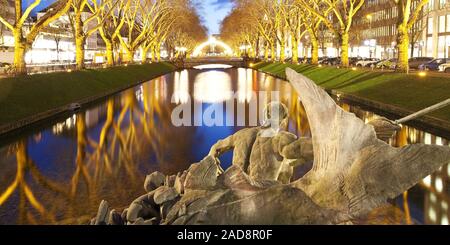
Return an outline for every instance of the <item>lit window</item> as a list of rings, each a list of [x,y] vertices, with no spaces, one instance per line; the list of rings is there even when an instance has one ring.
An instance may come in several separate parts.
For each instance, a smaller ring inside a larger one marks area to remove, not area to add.
[[[429,17],[428,20],[428,26],[427,30],[428,29],[427,33],[430,34],[434,33],[433,32],[433,23],[434,25],[433,21],[433,17]]]
[[[449,222],[448,217],[444,216],[443,216],[441,220],[441,225],[449,225]]]
[[[432,0],[428,2],[428,8],[429,10],[433,10],[434,8],[434,0]]]
[[[434,223],[434,221],[435,223],[437,218],[436,211],[434,210],[435,209],[431,207],[428,211],[430,220]]]
[[[446,212],[448,209],[448,205],[446,201],[442,201],[441,206],[442,210]]]
[[[430,192],[430,202],[434,204],[437,200],[436,195],[435,194]]]
[[[447,20],[446,31],[449,32],[450,32],[450,14],[448,15],[447,16]]]
[[[445,23],[446,25],[445,15],[441,16],[439,18],[439,33],[442,33],[446,31],[446,28]]]
[[[432,142],[431,138],[431,134],[427,133],[425,133],[425,137],[424,142],[425,144],[430,145]]]
[[[435,188],[438,192],[442,192],[443,190],[443,182],[441,178],[439,177],[438,176],[435,180]]]

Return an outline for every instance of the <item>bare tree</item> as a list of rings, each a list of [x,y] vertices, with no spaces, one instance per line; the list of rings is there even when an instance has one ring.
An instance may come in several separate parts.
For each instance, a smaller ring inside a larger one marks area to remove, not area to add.
[[[83,69],[85,66],[85,48],[86,40],[93,34],[98,31],[102,24],[107,19],[108,15],[100,15],[101,11],[105,7],[107,3],[112,2],[115,4],[118,0],[73,0],[72,4],[71,9],[68,14],[72,26],[73,34],[75,40],[76,54],[76,63],[77,69]]]
[[[99,9],[99,14],[97,18],[98,23],[101,23],[99,30],[100,35],[105,43],[106,49],[106,58],[108,66],[113,66],[115,62],[114,54],[114,50],[118,45],[118,36],[125,22],[125,18],[124,17],[126,12],[129,11],[131,4],[131,0],[119,0],[114,2],[110,1],[106,2],[104,7]]]
[[[53,4],[51,8],[48,8],[45,14],[34,23],[28,23],[27,26],[29,30],[24,29],[27,20],[30,16],[31,12],[37,8],[40,4],[42,0],[35,0],[24,9],[21,0],[15,0],[14,11],[15,9],[14,17],[12,21],[7,20],[6,16],[0,14],[0,22],[8,28],[13,33],[15,45],[14,48],[14,67],[17,73],[26,73],[25,54],[27,49],[30,47],[41,30],[53,21],[57,19],[62,15],[67,12],[71,5],[73,0],[58,0]]]
[[[419,0],[415,1],[411,0],[391,0],[396,3],[397,7],[398,14],[397,29],[397,38],[398,60],[398,68],[400,71],[407,72],[409,71],[409,51],[408,53],[410,42],[410,31],[414,26],[416,22],[421,15],[423,8],[430,0]]]
[[[341,54],[341,61],[343,66],[349,66],[349,32],[353,22],[353,18],[361,8],[366,0],[299,0],[304,8],[308,10],[322,20],[329,30],[333,32],[338,39],[340,44]],[[326,11],[331,8],[330,12]]]

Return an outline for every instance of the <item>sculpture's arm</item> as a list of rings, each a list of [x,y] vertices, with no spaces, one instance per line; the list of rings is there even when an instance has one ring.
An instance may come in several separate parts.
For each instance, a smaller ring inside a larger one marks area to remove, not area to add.
[[[222,140],[220,140],[210,148],[209,156],[212,156],[216,158],[223,154],[224,153],[234,148],[234,135],[232,135]]]
[[[299,138],[299,139],[283,147],[280,155],[287,159],[299,159],[303,160],[302,162],[315,160],[314,159],[313,148],[312,139],[308,138]]]

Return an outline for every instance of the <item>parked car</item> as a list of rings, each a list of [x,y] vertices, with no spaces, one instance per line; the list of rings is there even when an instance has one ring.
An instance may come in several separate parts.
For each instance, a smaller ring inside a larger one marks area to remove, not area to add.
[[[322,63],[322,64],[329,65],[339,65],[341,63],[341,59],[338,57],[334,57],[332,58],[328,58],[323,60]]]
[[[10,71],[12,67],[10,63],[0,62],[0,74],[5,74],[9,72],[10,72]]]
[[[450,73],[450,62],[446,62],[448,63],[441,64],[439,67],[439,72],[441,72]]]
[[[379,60],[375,62],[371,63],[369,67],[377,68],[378,64],[382,64],[380,63],[387,61],[387,59],[382,59],[380,60]]]
[[[366,58],[364,59],[363,59],[357,62],[355,65],[359,67],[370,67],[370,65],[378,61],[379,61],[379,59],[373,58]]]
[[[307,64],[311,64],[312,62],[312,58],[310,57],[305,58],[307,57],[300,59],[299,58],[299,62],[302,63]]]
[[[447,63],[450,63],[450,59],[442,58],[438,59],[435,59],[427,63],[419,65],[418,69],[421,70],[438,70],[440,65]]]
[[[415,57],[410,59],[409,60],[409,65],[410,69],[418,69],[420,65],[427,63],[433,60],[434,60],[434,58],[428,57]]]
[[[328,60],[328,57],[324,56],[325,57],[320,57],[318,60],[318,64],[324,64],[324,62]]]
[[[11,66],[11,64],[10,63],[0,62],[0,68],[6,68]]]
[[[395,63],[395,66],[397,62],[397,58],[390,58],[392,59],[388,59],[381,61],[377,64],[376,63],[376,68],[391,68]]]
[[[351,66],[355,66],[357,62],[361,61],[363,59],[360,57],[350,57],[349,59],[349,63]]]

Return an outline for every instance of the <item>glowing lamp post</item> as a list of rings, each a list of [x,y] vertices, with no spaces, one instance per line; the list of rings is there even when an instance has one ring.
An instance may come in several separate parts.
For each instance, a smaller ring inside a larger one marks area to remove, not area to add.
[[[214,47],[218,46],[222,47],[225,51],[225,54],[228,55],[232,55],[233,53],[233,52],[230,46],[229,46],[225,43],[213,37],[210,37],[209,40],[203,43],[196,47],[193,53],[193,57],[194,55],[195,57],[200,56],[201,53],[204,48],[208,46]]]
[[[188,49],[185,47],[175,47],[175,51],[177,51],[177,53],[182,54],[184,57]]]

